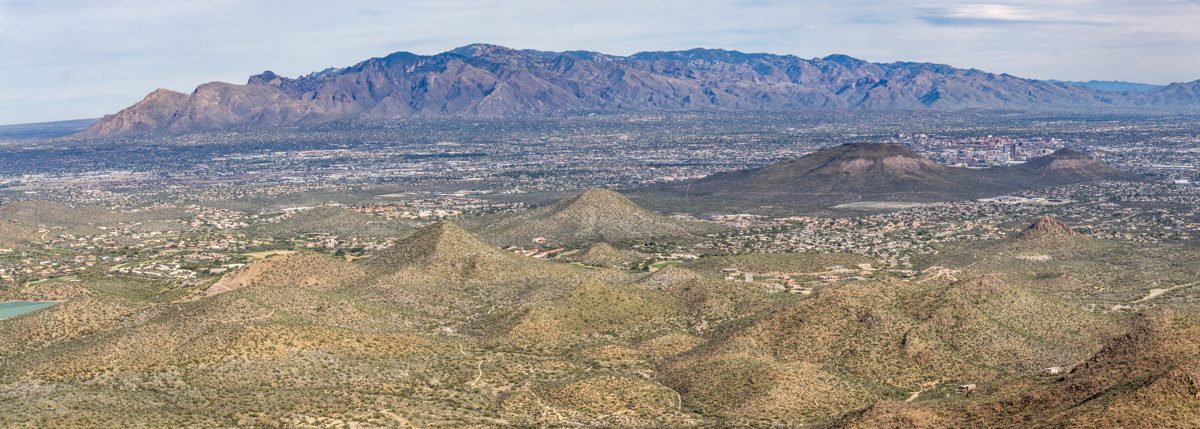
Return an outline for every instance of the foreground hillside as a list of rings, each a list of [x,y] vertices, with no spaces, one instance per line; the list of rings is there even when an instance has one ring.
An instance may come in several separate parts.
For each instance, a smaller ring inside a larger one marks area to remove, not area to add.
[[[598,263],[580,266],[504,251],[451,222],[439,222],[395,238],[394,245],[353,260],[304,250],[261,257],[212,281],[180,283],[131,279],[94,273],[23,285],[4,294],[3,299],[64,301],[58,305],[0,323],[0,427],[760,427],[1022,427],[1032,421],[1051,427],[1188,427],[1198,418],[1194,368],[1194,290],[1183,288],[1118,309],[1106,304],[1146,293],[1144,283],[1191,276],[1172,267],[1200,254],[1194,250],[1167,249],[1179,259],[1155,266],[1156,249],[1092,239],[1049,217],[1010,237],[951,249],[907,270],[878,270],[861,255],[793,253],[707,257],[647,272],[629,270],[623,262],[637,253],[601,241],[586,247]],[[802,277],[852,272],[846,280],[806,282],[806,293],[786,292],[771,284],[780,276]],[[1120,259],[1139,269],[1133,280],[1121,265],[1112,270],[1082,263]],[[1064,278],[1104,282],[1106,291],[1077,285]],[[954,390],[967,383],[978,387],[969,397]],[[728,271],[751,273],[748,282]]]
[[[1191,109],[1200,108],[1199,82],[1174,84],[1145,91],[1111,92],[1060,82],[1039,81],[936,64],[903,62],[877,64],[841,55],[810,59],[791,56],[704,49],[670,52],[642,52],[625,57],[592,52],[545,52],[476,44],[429,56],[401,52],[292,79],[267,72],[250,77],[245,85],[215,82],[201,85],[190,94],[159,89],[129,108],[102,118],[82,133],[87,137],[306,124],[339,120],[453,116],[498,116],[570,112],[835,109],[1102,109],[1140,107]]]
[[[914,428],[975,427],[1016,428],[1099,427],[1109,428],[1128,427],[1183,428],[1200,426],[1200,374],[1197,370],[1200,353],[1200,326],[1194,314],[1183,314],[1170,310],[1157,310],[1138,317],[1124,334],[1108,340],[1100,350],[1061,376],[1029,377],[1009,385],[987,385],[977,398],[952,400],[942,403],[933,401],[911,404],[895,402],[877,405],[858,413],[847,416],[832,426],[842,428],[909,427]]]

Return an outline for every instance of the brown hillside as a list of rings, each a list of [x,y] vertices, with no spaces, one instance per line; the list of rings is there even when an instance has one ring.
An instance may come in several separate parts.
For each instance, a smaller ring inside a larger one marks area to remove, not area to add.
[[[1086,357],[1112,330],[1110,324],[1087,312],[986,277],[952,283],[876,283],[845,286],[796,303],[689,354],[663,368],[665,383],[680,390],[695,406],[735,419],[783,418],[795,423],[827,419],[902,392],[919,390],[921,384],[930,381],[973,383],[1032,373],[1043,367],[1068,364]]]
[[[913,406],[895,403],[876,406],[863,412],[851,414],[833,426],[841,428],[863,428],[886,427],[896,422],[913,422],[912,427],[932,427],[1053,428],[1070,427],[1106,428],[1187,428],[1200,426],[1200,327],[1194,315],[1181,313],[1168,309],[1160,309],[1138,316],[1127,333],[1112,339],[1090,358],[1078,364],[1066,375],[1050,379],[1033,380],[1002,387],[993,395],[974,401],[960,401],[943,404],[930,403]]]
[[[618,249],[609,244],[604,242],[600,242],[592,245],[577,254],[566,256],[566,260],[596,267],[614,267],[616,268],[627,267],[632,264],[639,262],[645,259],[646,255],[640,253],[632,250]]]

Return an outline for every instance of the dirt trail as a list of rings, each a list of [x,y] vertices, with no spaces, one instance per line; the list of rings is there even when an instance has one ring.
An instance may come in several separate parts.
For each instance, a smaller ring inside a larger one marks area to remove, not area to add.
[[[385,416],[401,425],[400,427],[410,428],[409,427],[416,428],[410,421],[390,411],[390,410],[385,409],[380,411]]]
[[[1148,294],[1144,297],[1138,300],[1131,302],[1130,304],[1142,302],[1150,300],[1158,297],[1168,292],[1178,289],[1195,285],[1200,283],[1200,282],[1191,282],[1193,283],[1182,284],[1174,286],[1169,288],[1161,289],[1151,289]]]
[[[1117,310],[1128,307],[1134,304],[1140,303],[1154,299],[1174,290],[1188,287],[1200,284],[1200,281],[1177,285],[1167,288],[1158,288],[1152,289],[1143,297],[1125,304],[1119,304],[1113,307],[1113,310]]]

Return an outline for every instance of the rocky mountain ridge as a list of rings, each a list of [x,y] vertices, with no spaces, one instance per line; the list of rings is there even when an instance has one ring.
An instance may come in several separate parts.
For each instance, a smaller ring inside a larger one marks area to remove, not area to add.
[[[343,68],[334,68],[291,79],[269,71],[250,77],[245,85],[216,82],[202,84],[190,94],[158,89],[131,107],[103,118],[80,134],[89,138],[151,133],[300,125],[342,120],[426,117],[539,115],[575,112],[713,111],[825,109],[1020,109],[1043,110],[1132,108],[1200,109],[1200,81],[1172,84],[1147,91],[1111,92],[1060,82],[1039,81],[938,64],[909,62],[873,63],[842,55],[805,59],[793,55],[755,54],[717,49],[638,53],[626,57],[585,51],[550,52],[512,49],[488,44],[472,44],[432,56],[398,52]]]

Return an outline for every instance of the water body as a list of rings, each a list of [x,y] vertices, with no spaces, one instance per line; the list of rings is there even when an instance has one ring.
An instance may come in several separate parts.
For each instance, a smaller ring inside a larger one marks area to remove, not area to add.
[[[31,301],[9,301],[7,302],[0,302],[0,320],[10,319],[18,316],[59,304],[59,302],[49,302],[43,301],[39,302]]]

